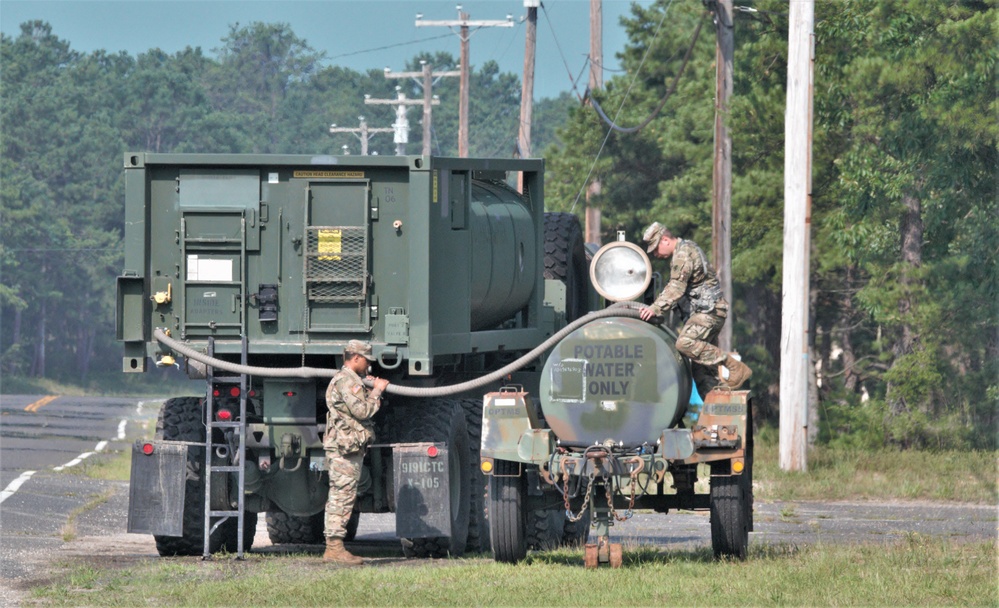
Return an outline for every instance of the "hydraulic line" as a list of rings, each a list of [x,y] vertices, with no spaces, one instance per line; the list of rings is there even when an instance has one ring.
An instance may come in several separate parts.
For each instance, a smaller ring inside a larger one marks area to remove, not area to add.
[[[643,305],[635,302],[619,302],[607,308],[589,313],[565,326],[531,351],[500,369],[476,379],[448,386],[430,387],[408,387],[390,383],[385,392],[403,397],[434,398],[448,396],[482,388],[525,366],[555,345],[581,326],[598,319],[611,317],[639,318],[639,312]],[[188,358],[227,372],[263,377],[296,378],[331,378],[338,370],[312,367],[277,368],[243,365],[211,357],[178,340],[171,338],[160,328],[156,328],[153,334],[155,339],[168,348]]]

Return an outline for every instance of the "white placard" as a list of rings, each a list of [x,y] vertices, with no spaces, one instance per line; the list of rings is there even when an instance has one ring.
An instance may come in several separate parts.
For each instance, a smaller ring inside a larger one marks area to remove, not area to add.
[[[193,282],[232,282],[233,278],[233,261],[224,259],[220,260],[216,259],[200,259],[198,255],[189,255],[187,262],[187,280]]]

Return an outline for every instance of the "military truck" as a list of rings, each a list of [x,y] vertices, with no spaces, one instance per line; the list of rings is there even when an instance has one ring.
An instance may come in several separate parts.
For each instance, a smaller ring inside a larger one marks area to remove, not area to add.
[[[531,549],[586,541],[586,566],[621,563],[620,545],[609,542],[609,527],[638,509],[710,509],[715,553],[744,556],[752,523],[752,437],[748,391],[710,391],[701,403],[692,389],[689,362],[677,353],[670,325],[639,322],[636,302],[653,296],[651,264],[641,249],[622,241],[598,250],[586,247],[575,215],[544,212],[544,161],[423,157],[126,154],[125,266],[117,284],[117,333],[124,346],[123,371],[144,372],[151,365],[176,366],[205,382],[203,394],[164,401],[154,437],[133,446],[128,531],[153,534],[161,555],[248,551],[261,512],[272,543],[321,543],[328,478],[324,469],[325,387],[341,364],[346,341],[359,338],[373,343],[376,374],[391,381],[376,421],[377,441],[368,451],[348,540],[363,513],[393,513],[404,551],[411,556],[439,556],[491,550],[499,561],[516,562]],[[710,478],[710,492],[694,489],[701,474]]]
[[[595,301],[588,287],[585,249],[575,215],[544,212],[544,163],[540,160],[467,159],[407,156],[209,155],[135,153],[125,155],[125,264],[117,283],[117,337],[124,344],[123,372],[140,374],[154,365],[176,366],[205,383],[203,393],[166,400],[159,414],[155,436],[134,445],[128,530],[154,535],[160,554],[210,554],[225,548],[240,555],[251,547],[258,514],[263,514],[273,543],[322,543],[324,507],[328,489],[322,440],[326,417],[325,390],[351,338],[372,342],[375,373],[392,381],[376,421],[377,439],[367,453],[356,513],[394,512],[397,534],[409,555],[434,556],[489,550],[487,480],[478,466],[483,395],[511,382],[534,391],[540,384],[540,358],[520,360],[566,323],[583,315]]]

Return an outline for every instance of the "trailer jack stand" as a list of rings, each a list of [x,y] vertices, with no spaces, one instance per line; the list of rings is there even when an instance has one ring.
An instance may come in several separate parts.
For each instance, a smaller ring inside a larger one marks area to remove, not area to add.
[[[622,546],[620,543],[611,543],[608,536],[602,536],[598,538],[597,543],[589,543],[585,545],[584,564],[587,569],[595,569],[601,564],[608,564],[613,568],[621,568],[623,559]]]

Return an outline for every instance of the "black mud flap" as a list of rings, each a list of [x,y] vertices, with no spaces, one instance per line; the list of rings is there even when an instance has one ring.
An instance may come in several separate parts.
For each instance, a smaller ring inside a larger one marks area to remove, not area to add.
[[[127,532],[168,536],[182,536],[187,465],[188,444],[180,442],[137,440],[132,451]]]
[[[401,538],[416,538],[449,537],[451,533],[451,503],[447,445],[443,443],[393,444],[394,485],[396,504],[396,535]]]

